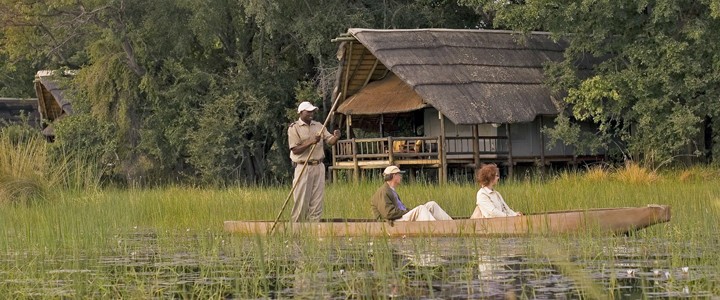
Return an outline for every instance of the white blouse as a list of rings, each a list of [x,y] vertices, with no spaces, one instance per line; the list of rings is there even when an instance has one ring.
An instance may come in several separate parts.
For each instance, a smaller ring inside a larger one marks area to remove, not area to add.
[[[518,216],[518,213],[509,208],[499,192],[483,186],[477,193],[476,200],[476,207],[470,219],[483,218]]]

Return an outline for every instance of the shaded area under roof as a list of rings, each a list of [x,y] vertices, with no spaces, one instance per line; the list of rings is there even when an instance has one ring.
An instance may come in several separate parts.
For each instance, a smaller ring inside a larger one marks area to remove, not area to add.
[[[532,121],[539,115],[553,115],[560,112],[549,89],[543,85],[544,79],[543,70],[545,63],[562,60],[565,45],[552,41],[547,33],[535,32],[525,35],[508,31],[486,30],[421,29],[409,30],[381,30],[352,28],[347,32],[368,49],[371,54],[366,57],[376,58],[420,96],[424,102],[436,108],[456,124],[511,123]],[[365,105],[360,103],[353,106],[358,107]]]
[[[28,125],[35,127],[39,126],[39,122],[40,118],[37,109],[37,99],[33,98],[0,98],[0,127],[9,124],[19,124],[24,121],[27,121]]]
[[[338,107],[337,111],[347,115],[375,115],[385,113],[400,113],[413,111],[423,108],[427,106],[419,95],[408,85],[399,78],[390,72],[384,79],[370,83],[364,88],[346,100]]]

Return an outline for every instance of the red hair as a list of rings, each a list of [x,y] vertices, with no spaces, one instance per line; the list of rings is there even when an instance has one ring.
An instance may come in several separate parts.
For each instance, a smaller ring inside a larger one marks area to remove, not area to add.
[[[476,170],[476,181],[482,186],[486,186],[490,184],[495,178],[499,173],[499,169],[496,164],[485,164]]]

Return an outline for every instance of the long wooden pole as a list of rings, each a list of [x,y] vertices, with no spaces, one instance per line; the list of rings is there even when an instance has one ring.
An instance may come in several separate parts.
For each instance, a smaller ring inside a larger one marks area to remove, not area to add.
[[[278,221],[285,209],[297,185],[300,180],[299,179],[304,173],[306,169],[309,159],[306,159],[304,163],[300,173],[298,176],[298,180],[295,181],[280,211],[274,221],[270,230],[270,234],[273,233]],[[340,92],[334,101],[330,111],[326,117],[325,122],[324,120],[323,126],[318,133],[320,136],[325,129],[329,121],[331,116],[333,115],[336,108],[338,101],[342,95]],[[316,147],[317,143],[314,143],[312,146],[308,155],[308,158],[311,156]]]

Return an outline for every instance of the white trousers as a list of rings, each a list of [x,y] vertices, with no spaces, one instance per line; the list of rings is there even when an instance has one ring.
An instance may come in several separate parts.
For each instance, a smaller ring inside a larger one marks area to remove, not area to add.
[[[448,220],[453,220],[435,201],[430,201],[411,210],[396,221],[425,221]]]

